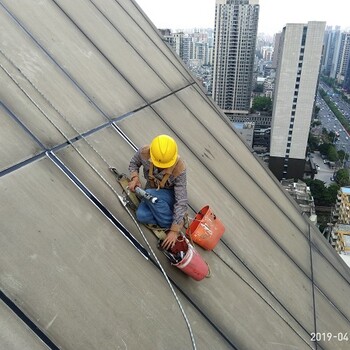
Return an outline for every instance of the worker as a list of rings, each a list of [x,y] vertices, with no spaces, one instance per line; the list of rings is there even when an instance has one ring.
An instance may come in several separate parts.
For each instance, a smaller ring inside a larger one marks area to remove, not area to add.
[[[156,225],[161,228],[167,233],[166,237],[161,244],[161,247],[166,250],[171,249],[175,244],[182,228],[184,224],[184,217],[187,211],[188,200],[187,197],[187,186],[186,169],[185,164],[178,154],[178,148],[174,139],[167,135],[159,135],[152,140],[151,144],[141,147],[130,160],[129,168],[130,176],[129,189],[134,193],[137,186],[141,187],[139,172],[140,167],[143,166],[143,175],[146,180],[145,191],[158,199],[155,203],[142,199],[140,204],[137,209],[136,214],[137,220],[143,224]]]

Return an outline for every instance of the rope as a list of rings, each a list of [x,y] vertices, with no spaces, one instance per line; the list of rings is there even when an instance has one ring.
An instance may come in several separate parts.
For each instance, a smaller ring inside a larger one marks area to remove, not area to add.
[[[125,208],[131,217],[137,227],[148,247],[155,259],[162,273],[168,284],[179,307],[187,326],[191,339],[193,349],[196,349],[196,346],[194,337],[189,320],[177,295],[163,267],[148,241],[141,228],[137,221],[126,205],[125,204]]]
[[[113,187],[93,165],[88,160],[77,148],[64,132],[55,124],[29,95],[20,85],[12,75],[8,72],[4,66],[0,63],[0,66],[9,77],[25,95],[38,109],[42,114],[56,129],[66,140],[81,157],[102,180],[120,200],[122,200],[119,194]],[[125,204],[125,208],[137,227],[150,251],[159,267],[179,307],[189,332],[193,349],[196,350],[196,344],[190,323],[182,305],[163,267],[135,218]],[[67,119],[30,80],[4,53],[0,48],[0,52],[9,63],[13,65],[28,82],[44,99],[58,114],[92,149],[102,160],[110,169],[111,167],[107,161],[93,146]]]

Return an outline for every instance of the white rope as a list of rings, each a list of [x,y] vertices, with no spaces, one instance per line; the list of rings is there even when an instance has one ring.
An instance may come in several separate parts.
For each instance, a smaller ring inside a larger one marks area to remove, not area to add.
[[[103,176],[74,145],[68,137],[46,114],[21,86],[18,82],[0,62],[0,66],[4,71],[17,86],[39,110],[44,116],[68,142],[81,157],[113,192],[122,202],[121,196],[113,187]],[[163,267],[135,218],[125,204],[124,207],[134,222],[160,269],[179,307],[187,326],[191,339],[193,349],[196,350],[196,344],[190,323],[182,305]],[[67,119],[30,80],[21,70],[17,68],[15,64],[5,55],[0,48],[0,52],[5,58],[9,62],[14,66],[29,83],[45,100],[58,114],[92,149],[104,162],[110,169],[111,167],[107,161],[93,146]]]
[[[185,320],[188,329],[190,334],[193,349],[196,349],[196,346],[194,336],[191,327],[190,323],[181,303],[173,287],[171,282],[168,277],[163,267],[148,241],[142,230],[140,226],[133,215],[125,204],[125,208],[131,217],[138,229],[147,245],[155,259],[163,275],[167,282],[178,305]],[[121,201],[124,200],[119,197]]]

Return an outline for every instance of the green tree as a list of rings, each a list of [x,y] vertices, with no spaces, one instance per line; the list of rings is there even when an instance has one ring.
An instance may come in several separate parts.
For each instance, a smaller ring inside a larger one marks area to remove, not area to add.
[[[263,111],[271,113],[272,111],[272,101],[270,97],[263,96],[259,96],[254,98],[252,108],[257,111]]]
[[[339,159],[338,157],[338,153],[335,146],[334,145],[330,145],[327,153],[327,156],[329,160],[334,162],[338,160]]]
[[[331,131],[328,133],[328,137],[329,143],[333,143],[336,138],[336,136],[335,132]]]
[[[349,175],[349,171],[346,169],[341,169],[337,171],[335,179],[337,183],[340,187],[347,186],[349,186],[350,184]]]
[[[317,116],[318,116],[320,110],[320,106],[319,108],[316,104],[314,110],[314,115]]]
[[[311,151],[314,151],[318,149],[318,146],[319,142],[318,138],[311,134],[309,134],[308,144],[309,146]]]
[[[311,193],[314,199],[314,200],[315,205],[322,206],[326,204],[324,204],[325,190],[325,184],[323,181],[316,179],[304,179],[305,182],[310,188]]]
[[[344,150],[339,150],[338,153],[338,157],[340,161],[343,161],[346,156],[346,154]]]
[[[331,183],[327,188],[327,192],[326,197],[328,204],[328,206],[334,205],[336,203],[338,191],[339,191],[340,187],[337,183]]]
[[[324,143],[319,146],[319,150],[322,155],[328,156],[328,153],[330,145],[329,143]]]
[[[322,124],[319,120],[314,120],[311,125],[313,127],[314,127],[318,126]]]
[[[323,181],[317,179],[311,180],[313,179],[307,179],[303,180],[309,187],[312,195],[314,199],[314,202],[316,206],[331,206],[335,204],[337,196],[337,193],[339,189],[339,185],[337,184],[332,184],[327,187]]]

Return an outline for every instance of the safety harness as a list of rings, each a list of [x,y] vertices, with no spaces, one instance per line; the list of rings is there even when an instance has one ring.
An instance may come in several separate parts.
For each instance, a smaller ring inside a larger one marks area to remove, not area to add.
[[[164,169],[164,175],[161,181],[154,176],[154,165],[150,160],[150,166],[148,174],[148,179],[151,187],[159,189],[164,187],[166,183],[170,176],[171,175],[176,178],[178,176],[185,170],[185,164],[179,155],[175,163],[172,167]],[[145,146],[143,150],[141,152],[142,157],[145,159],[150,159],[150,150],[149,146]]]

